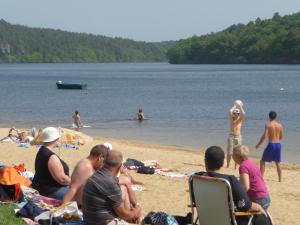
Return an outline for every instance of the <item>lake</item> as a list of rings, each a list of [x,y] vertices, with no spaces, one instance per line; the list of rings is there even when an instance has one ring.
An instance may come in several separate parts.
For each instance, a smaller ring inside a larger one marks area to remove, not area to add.
[[[285,127],[285,136],[283,142],[283,161],[300,163],[300,152],[298,148],[300,133],[300,66],[296,65],[172,65],[165,63],[130,63],[108,64],[0,64],[0,127],[40,127],[53,126],[70,127],[72,122],[72,116],[75,110],[79,110],[84,124],[91,126],[91,128],[84,128],[83,132],[96,136],[106,136],[136,140],[151,143],[165,144],[186,147],[197,150],[206,148],[211,145],[219,145],[226,149],[226,142],[228,134],[228,111],[235,99],[242,99],[246,113],[246,119],[242,128],[243,143],[250,147],[254,156],[260,156],[264,148],[257,150],[253,150],[263,131],[270,110],[275,110],[278,114],[278,119]],[[58,90],[55,84],[58,79],[65,82],[84,83],[89,84],[87,90]],[[142,108],[147,119],[141,123],[133,120],[139,108]]]

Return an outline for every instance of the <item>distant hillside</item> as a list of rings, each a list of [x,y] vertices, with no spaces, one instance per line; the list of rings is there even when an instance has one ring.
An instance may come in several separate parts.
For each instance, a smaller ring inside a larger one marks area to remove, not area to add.
[[[167,55],[170,63],[179,64],[249,64],[300,64],[300,13],[282,17],[276,12],[272,19],[262,20],[258,18],[255,22],[251,22],[246,25],[240,24],[234,25],[221,32],[204,35],[199,37],[195,36],[188,39],[178,41],[168,50]]]
[[[156,62],[167,61],[166,52],[172,42],[151,43],[143,42],[139,42],[127,39],[119,38],[111,38],[103,36],[81,33],[76,33],[50,29],[34,28],[18,25],[13,25],[3,20],[0,20],[0,63],[65,63],[78,62],[82,63],[89,62]]]

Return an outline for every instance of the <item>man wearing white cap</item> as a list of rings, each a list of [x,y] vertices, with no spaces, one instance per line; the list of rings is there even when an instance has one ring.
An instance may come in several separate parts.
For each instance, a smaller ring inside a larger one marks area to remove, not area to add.
[[[241,127],[244,120],[245,112],[243,108],[243,104],[241,100],[236,100],[233,107],[229,110],[229,125],[230,127],[229,134],[227,142],[227,168],[229,168],[231,159],[232,158],[233,148],[237,146],[242,144]],[[235,167],[236,169],[236,165],[235,163]]]

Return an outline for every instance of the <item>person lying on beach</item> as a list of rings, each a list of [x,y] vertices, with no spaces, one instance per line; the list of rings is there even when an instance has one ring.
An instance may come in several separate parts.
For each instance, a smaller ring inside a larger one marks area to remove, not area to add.
[[[246,212],[251,211],[256,211],[262,213],[254,216],[252,223],[254,225],[269,225],[270,222],[265,211],[262,206],[250,200],[246,192],[240,183],[235,176],[221,173],[221,168],[224,166],[225,154],[221,147],[215,146],[210,146],[205,152],[205,162],[206,172],[196,173],[199,175],[213,177],[226,179],[230,184],[232,189],[232,193],[235,206],[238,211]],[[242,217],[236,217],[239,225],[245,224],[245,220],[249,218]]]
[[[9,131],[8,135],[0,140],[1,142],[18,143],[25,143],[29,142],[33,140],[33,137],[29,136],[26,131],[20,131],[14,127],[12,127]]]
[[[239,166],[240,181],[243,187],[247,193],[251,201],[260,204],[266,211],[269,206],[270,204],[270,199],[266,185],[262,176],[260,170],[253,161],[248,158],[249,156],[249,150],[247,146],[241,145],[236,147],[233,150],[233,159]]]
[[[125,187],[120,186],[117,178],[121,168],[123,159],[122,154],[114,150],[110,150],[104,162],[104,166],[96,171],[87,181],[83,191],[82,208],[84,224],[87,225],[126,225],[129,223],[139,223],[141,219],[141,209],[137,203],[129,208],[126,207],[124,198],[122,195],[127,192],[121,190],[125,188]],[[125,195],[125,199],[130,197]]]
[[[68,190],[71,180],[69,176],[69,169],[68,165],[55,154],[52,150],[57,144],[61,136],[57,129],[53,127],[48,127],[43,129],[41,139],[43,143],[38,152],[36,156],[35,163],[35,174],[32,183],[32,187],[37,190],[38,190],[40,194],[49,197],[57,199],[62,200],[65,194]]]

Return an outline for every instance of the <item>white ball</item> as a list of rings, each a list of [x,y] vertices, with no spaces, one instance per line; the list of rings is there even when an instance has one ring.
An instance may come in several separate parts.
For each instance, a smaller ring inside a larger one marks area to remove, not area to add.
[[[238,106],[238,105],[242,107],[243,106],[243,102],[240,100],[236,100],[234,103],[234,105]]]

